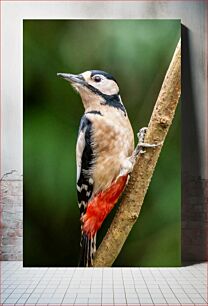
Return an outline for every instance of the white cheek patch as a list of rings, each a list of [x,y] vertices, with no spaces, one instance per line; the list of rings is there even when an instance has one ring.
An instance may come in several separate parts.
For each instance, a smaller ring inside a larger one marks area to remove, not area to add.
[[[101,92],[104,94],[109,95],[118,94],[119,90],[118,86],[114,80],[104,79],[102,79],[102,81],[97,83],[94,81],[92,80],[88,83],[91,85],[96,88]]]

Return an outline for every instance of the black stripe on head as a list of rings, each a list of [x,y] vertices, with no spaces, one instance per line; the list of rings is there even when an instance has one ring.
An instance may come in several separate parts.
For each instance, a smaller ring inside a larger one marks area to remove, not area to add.
[[[91,73],[91,78],[95,75],[102,75],[108,79],[111,80],[115,81],[117,84],[117,82],[114,77],[110,74],[106,72],[99,70],[92,70]]]

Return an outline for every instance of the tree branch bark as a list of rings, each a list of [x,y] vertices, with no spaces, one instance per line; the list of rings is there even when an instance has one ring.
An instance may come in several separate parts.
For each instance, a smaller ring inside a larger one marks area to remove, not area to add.
[[[95,255],[94,263],[94,267],[110,267],[118,256],[134,224],[139,216],[141,208],[157,162],[162,146],[159,146],[155,148],[145,148],[146,154],[140,154],[135,165],[128,184],[125,190],[122,201],[107,233],[99,247]],[[164,80],[156,103],[149,123],[147,133],[145,137],[145,142],[150,144],[164,142],[168,131],[174,117],[175,112],[181,93],[181,42],[179,41]]]

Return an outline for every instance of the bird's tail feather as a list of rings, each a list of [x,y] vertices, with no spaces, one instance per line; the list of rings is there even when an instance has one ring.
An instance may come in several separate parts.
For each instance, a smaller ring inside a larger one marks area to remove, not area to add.
[[[93,237],[89,238],[88,237],[83,231],[81,234],[80,248],[81,246],[80,254],[79,267],[92,267],[93,265],[93,258],[96,251],[96,233]]]

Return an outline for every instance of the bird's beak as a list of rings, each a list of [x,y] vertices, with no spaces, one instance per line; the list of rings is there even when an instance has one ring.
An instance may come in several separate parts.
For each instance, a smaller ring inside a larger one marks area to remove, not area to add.
[[[57,73],[57,77],[58,76],[68,81],[73,84],[79,84],[83,85],[85,82],[85,81],[82,75],[78,75],[63,73]]]

